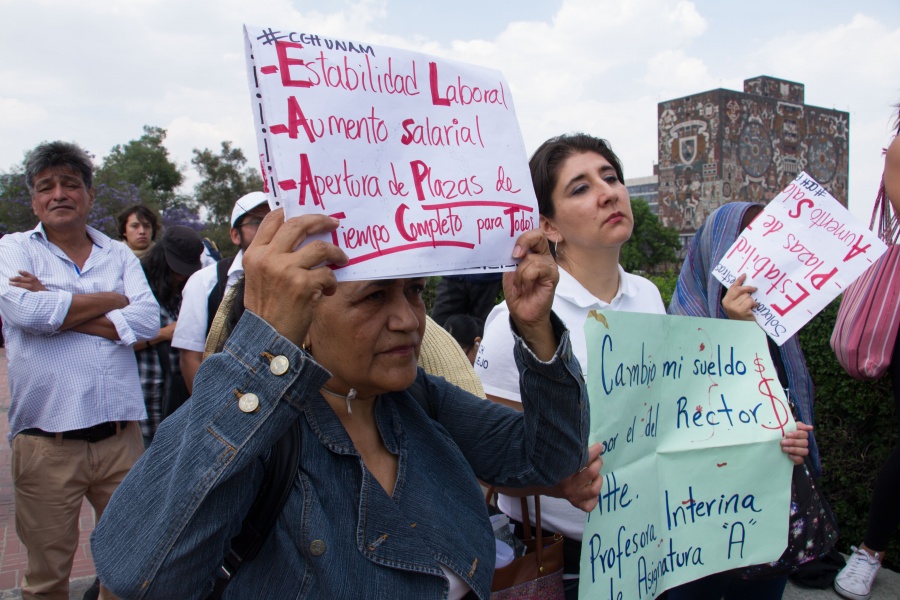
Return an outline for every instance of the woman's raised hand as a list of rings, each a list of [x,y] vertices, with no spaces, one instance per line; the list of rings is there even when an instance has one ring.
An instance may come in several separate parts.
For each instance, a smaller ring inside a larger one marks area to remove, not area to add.
[[[316,307],[322,296],[334,294],[336,279],[328,264],[344,265],[349,258],[337,245],[317,240],[295,251],[306,238],[312,235],[334,231],[339,224],[339,220],[323,215],[305,215],[284,221],[283,208],[269,213],[261,223],[254,239],[242,258],[245,275],[245,307],[266,321],[280,334],[298,346],[302,344],[309,328]]]
[[[746,279],[746,274],[741,274],[728,290],[722,300],[722,305],[725,312],[729,319],[734,320],[742,320],[753,321],[755,318],[752,311],[759,305],[750,295],[758,290],[755,286],[744,286],[743,283]]]
[[[538,358],[548,362],[555,353],[558,341],[555,339],[549,319],[556,287],[559,277],[558,268],[550,252],[548,240],[540,230],[532,230],[522,234],[518,239],[513,254],[514,258],[521,259],[515,271],[504,274],[503,283],[506,300],[511,316],[520,334]]]
[[[809,453],[809,440],[808,442],[809,432],[813,430],[813,427],[800,421],[796,421],[797,429],[794,431],[787,432],[781,442],[781,446],[782,450],[791,460],[796,465],[802,464],[805,458]]]

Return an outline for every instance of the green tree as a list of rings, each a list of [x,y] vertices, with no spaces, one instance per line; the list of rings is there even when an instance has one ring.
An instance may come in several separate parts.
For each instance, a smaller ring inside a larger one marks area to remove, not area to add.
[[[23,164],[13,166],[9,172],[0,173],[0,234],[31,230],[37,223],[37,218],[33,213],[30,196],[25,186]]]
[[[246,166],[247,160],[240,148],[233,148],[231,141],[223,141],[218,154],[209,149],[194,149],[192,163],[200,175],[201,180],[195,187],[195,198],[198,204],[207,210],[211,227],[206,230],[208,237],[213,240],[224,254],[230,254],[234,249],[229,236],[231,211],[236,200],[245,194],[263,189],[262,179],[255,169]]]
[[[125,208],[142,202],[158,210],[157,202],[141,196],[140,188],[134,183],[113,176],[113,170],[106,170],[105,177],[121,180],[116,183],[105,182],[101,176],[103,169],[97,168],[93,182],[95,194],[94,205],[88,217],[88,224],[115,239],[118,235],[116,217]],[[31,206],[31,198],[25,186],[24,169],[25,158],[21,163],[14,165],[6,172],[0,170],[0,234],[32,229],[38,223]],[[196,205],[191,198],[177,195],[172,192],[170,201],[165,210],[160,212],[164,226],[176,224],[187,226],[199,231],[204,227],[196,213]],[[123,148],[117,145],[116,160],[121,164],[128,164],[135,156],[134,141]],[[164,138],[165,131],[150,132],[160,140]],[[131,154],[131,159],[122,161],[122,154]]]
[[[209,211],[210,221],[218,225],[229,224],[231,212],[235,201],[242,196],[253,191],[261,191],[263,187],[262,181],[256,170],[246,166],[247,160],[240,148],[233,148],[231,141],[222,141],[221,150],[218,154],[209,149],[193,150],[194,156],[191,161],[202,179],[195,187],[195,197],[198,203]]]
[[[680,247],[679,234],[676,229],[663,226],[645,201],[635,198],[632,202],[632,210],[634,217],[634,228],[631,238],[622,248],[620,259],[621,264],[626,271],[649,271],[660,265],[676,262],[676,252]]]
[[[9,172],[0,174],[0,234],[31,230],[39,222],[32,209],[31,198],[24,184],[24,167],[18,164]],[[116,186],[111,186],[102,183],[94,185],[95,198],[93,207],[88,216],[88,225],[97,229],[116,240],[118,234],[115,217],[120,211],[139,202],[138,191],[134,185],[126,183]]]
[[[675,270],[671,270],[660,273],[648,275],[648,279],[656,286],[660,293],[665,307],[668,308],[675,291],[679,275],[679,271]]]
[[[95,184],[105,184],[112,187],[120,187],[124,184],[131,184],[137,187],[140,201],[163,214],[173,208],[191,204],[191,199],[176,194],[176,189],[182,184],[184,177],[179,167],[170,160],[168,151],[163,145],[166,135],[166,130],[159,127],[145,125],[143,129],[144,133],[139,139],[131,141],[124,145],[115,145],[95,174]]]

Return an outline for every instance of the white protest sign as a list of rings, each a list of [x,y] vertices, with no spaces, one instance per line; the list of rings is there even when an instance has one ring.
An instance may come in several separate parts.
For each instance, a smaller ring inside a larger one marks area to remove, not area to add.
[[[759,305],[754,311],[756,321],[778,345],[782,345],[856,279],[886,251],[886,245],[832,197],[824,188],[803,172],[777,196],[739,237],[714,269],[714,276],[728,288],[742,273],[747,275],[744,285],[756,286],[758,290],[752,296]]]
[[[248,75],[259,148],[259,161],[271,207],[284,207],[286,218],[313,213],[332,215],[342,221],[337,231],[323,238],[343,248],[351,263],[335,271],[339,280],[361,279],[457,272],[488,267],[511,270],[513,243],[522,232],[538,226],[538,214],[524,147],[507,82],[498,71],[407,51],[294,31],[244,26]]]
[[[650,600],[671,587],[718,572],[776,560],[787,547],[792,463],[781,450],[779,440],[796,428],[770,356],[765,336],[753,322],[593,310],[584,327],[588,348],[588,389],[591,413],[590,443],[604,443],[602,474],[604,478],[598,505],[587,517],[583,536],[579,597],[586,600]]]

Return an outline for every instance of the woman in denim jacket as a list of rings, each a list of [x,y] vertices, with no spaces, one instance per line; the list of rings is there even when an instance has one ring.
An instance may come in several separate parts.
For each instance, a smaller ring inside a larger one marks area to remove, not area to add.
[[[523,234],[516,244],[517,271],[504,275],[504,287],[517,342],[515,350],[525,413],[484,401],[415,368],[424,327],[423,278],[336,283],[330,268],[312,268],[323,263],[344,264],[348,258],[337,246],[318,241],[292,252],[306,237],[336,230],[337,220],[320,215],[284,220],[280,209],[266,217],[245,257],[245,310],[223,351],[202,363],[191,400],[160,426],[155,440],[114,495],[91,539],[94,559],[101,582],[122,598],[205,598],[212,590],[216,572],[262,481],[263,460],[274,443],[295,420],[302,426],[301,463],[288,501],[259,555],[241,568],[225,590],[224,598],[489,598],[496,546],[477,479],[504,486],[552,485],[587,463],[588,407],[581,369],[572,355],[567,331],[550,310],[558,274],[546,240],[538,230]],[[417,378],[426,391],[427,409],[406,391]],[[590,494],[589,480],[597,468],[586,469],[584,494]]]

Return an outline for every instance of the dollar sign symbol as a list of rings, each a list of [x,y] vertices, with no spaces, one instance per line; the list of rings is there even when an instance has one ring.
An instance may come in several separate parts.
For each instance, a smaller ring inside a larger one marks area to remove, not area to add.
[[[782,401],[773,394],[770,383],[774,379],[763,376],[766,369],[761,358],[756,354],[754,362],[756,372],[760,374],[760,382],[758,385],[759,392],[765,397],[769,398],[776,421],[778,425],[772,426],[762,425],[763,428],[770,429],[780,429],[783,438],[785,435],[785,426],[788,422],[788,413],[787,408]]]

